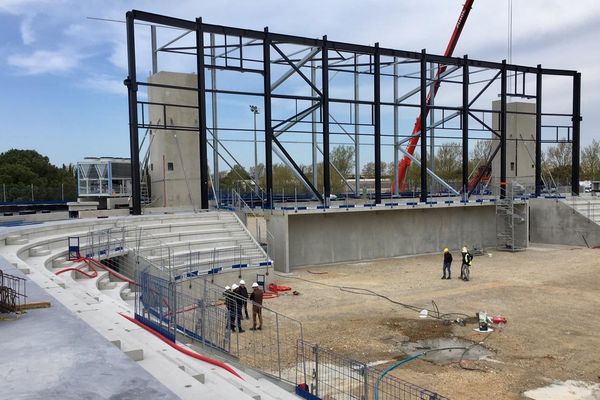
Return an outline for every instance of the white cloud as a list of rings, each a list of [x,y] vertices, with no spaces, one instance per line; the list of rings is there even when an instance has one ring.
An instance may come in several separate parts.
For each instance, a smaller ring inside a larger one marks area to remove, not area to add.
[[[22,40],[25,45],[30,45],[34,43],[36,39],[32,24],[33,23],[34,15],[27,15],[22,21],[20,27],[21,36]]]
[[[16,68],[18,73],[26,75],[35,75],[47,73],[60,73],[67,72],[76,68],[79,64],[79,57],[73,54],[69,51],[59,51],[37,50],[29,54],[17,54],[9,56],[7,60],[8,64]]]
[[[119,95],[127,95],[127,89],[125,85],[124,87],[123,81],[107,75],[95,75],[90,77],[83,80],[80,85],[82,87],[91,89],[95,91],[112,94]]]

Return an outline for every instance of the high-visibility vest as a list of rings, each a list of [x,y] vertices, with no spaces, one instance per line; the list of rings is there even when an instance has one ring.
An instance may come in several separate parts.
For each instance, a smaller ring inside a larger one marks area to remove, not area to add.
[[[468,252],[463,254],[463,263],[469,265],[470,267],[472,259],[472,255]]]

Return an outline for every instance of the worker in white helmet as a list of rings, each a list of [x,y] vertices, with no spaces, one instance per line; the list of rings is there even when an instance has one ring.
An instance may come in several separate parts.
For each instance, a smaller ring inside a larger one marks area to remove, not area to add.
[[[232,291],[230,286],[226,286],[224,294],[224,300],[227,311],[227,328],[233,331],[237,330],[236,329],[236,325],[235,321],[236,317],[236,302]]]
[[[469,281],[470,271],[470,265],[471,267],[473,257],[466,247],[463,247],[461,253],[462,257],[461,274],[461,279],[464,281]]]
[[[245,281],[243,279],[239,281],[239,289],[238,287],[239,294],[243,299],[243,305],[242,303],[244,314],[245,312],[245,317],[248,321],[250,319],[249,316],[247,308],[248,291],[245,285]]]
[[[250,299],[253,303],[252,308],[253,322],[253,326],[250,330],[262,330],[262,315],[263,291],[259,287],[258,283],[254,282],[252,285],[253,290],[250,295]],[[259,324],[257,328],[256,322],[258,316]]]
[[[245,301],[240,294],[240,287],[236,284],[232,284],[232,291],[234,295],[235,303],[235,317],[237,325],[238,330],[239,334],[244,332],[241,322],[242,318],[242,309],[244,301]]]

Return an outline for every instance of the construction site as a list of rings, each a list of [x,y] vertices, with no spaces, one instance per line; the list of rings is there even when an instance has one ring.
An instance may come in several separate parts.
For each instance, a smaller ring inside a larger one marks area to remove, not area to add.
[[[128,75],[124,80],[128,95],[130,158],[88,156],[77,164],[77,201],[65,202],[64,209],[19,213],[5,210],[0,222],[0,363],[1,399],[285,399],[330,400],[555,399],[578,400],[600,399],[600,320],[596,317],[600,302],[600,182],[580,183],[582,75],[575,59],[571,70],[475,59],[454,52],[475,1],[465,0],[444,55],[344,42],[344,38],[311,38],[268,30],[255,30],[134,10],[125,15]],[[568,147],[567,178],[553,176],[544,162],[544,148],[560,145]],[[445,174],[442,147],[456,149],[456,177]],[[142,60],[151,60],[152,71],[139,71]],[[253,128],[243,122],[251,112]]]

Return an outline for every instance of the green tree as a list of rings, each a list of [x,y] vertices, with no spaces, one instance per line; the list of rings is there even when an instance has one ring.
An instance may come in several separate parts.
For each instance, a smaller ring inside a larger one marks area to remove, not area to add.
[[[220,184],[221,190],[228,190],[232,189],[244,191],[252,186],[248,172],[240,165],[234,165],[232,169],[224,175],[220,176]]]
[[[375,176],[375,162],[367,162],[363,167],[361,172],[361,176],[365,178],[373,179]],[[381,173],[382,177],[388,177],[393,175],[393,163],[387,163],[382,161],[380,165],[381,165]]]
[[[477,168],[485,166],[487,162],[488,162],[493,150],[493,142],[490,140],[478,140],[473,147],[470,158],[469,163],[469,175],[472,175],[474,170]]]
[[[543,170],[550,172],[554,181],[558,185],[562,186],[569,185],[571,178],[571,169],[572,149],[571,144],[565,141],[563,141],[554,146],[549,147],[544,153],[542,162],[543,166]]]
[[[34,200],[62,200],[63,196],[65,200],[72,200],[76,198],[76,180],[72,165],[59,167],[51,164],[48,158],[33,150],[24,150],[12,149],[0,154],[0,184],[4,185],[7,201],[27,201],[32,199],[31,184],[34,189]]]
[[[461,159],[462,153],[461,146],[456,143],[444,143],[437,151],[435,162],[435,173],[441,178],[448,181],[459,180],[461,179],[461,172],[462,168]]]
[[[583,148],[581,155],[580,165],[581,171],[581,176],[583,180],[600,180],[600,143],[594,139],[591,144]]]

